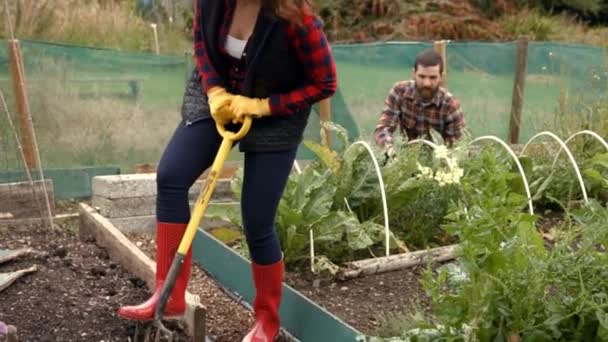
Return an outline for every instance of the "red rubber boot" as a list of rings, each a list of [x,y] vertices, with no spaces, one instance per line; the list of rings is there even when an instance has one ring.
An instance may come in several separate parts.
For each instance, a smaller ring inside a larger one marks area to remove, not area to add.
[[[282,286],[284,267],[284,262],[282,260],[274,264],[268,265],[258,265],[252,262],[252,266],[253,278],[256,290],[256,294],[253,305],[255,317],[255,322],[252,328],[242,341],[245,342],[270,342],[274,341],[278,335],[280,326],[279,310],[282,294]]]
[[[155,290],[153,294],[147,301],[135,306],[124,306],[119,308],[118,315],[122,318],[132,320],[153,320],[156,304],[159,299],[162,286],[187,226],[187,224],[167,223],[157,222],[157,252],[156,279]],[[185,293],[189,279],[192,253],[191,248],[186,256],[169,299],[166,305],[164,314],[166,318],[183,315],[186,307],[185,298]]]

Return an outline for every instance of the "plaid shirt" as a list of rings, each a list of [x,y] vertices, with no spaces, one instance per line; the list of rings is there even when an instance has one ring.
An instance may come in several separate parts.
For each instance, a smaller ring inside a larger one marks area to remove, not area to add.
[[[328,41],[322,29],[322,23],[319,18],[310,14],[306,14],[301,28],[290,23],[287,30],[288,42],[295,51],[300,61],[305,68],[306,83],[290,92],[270,95],[270,108],[272,114],[288,115],[302,110],[325,98],[330,97],[336,90],[337,85],[335,64]],[[226,52],[224,44],[220,44],[219,50],[223,57],[230,61],[230,67],[228,73],[228,80],[223,79],[214,68],[207,55],[202,33],[199,26],[200,16],[197,5],[195,5],[195,16],[193,28],[195,58],[201,76],[203,91],[207,92],[212,86],[225,86],[225,80],[230,87],[232,92],[240,93],[247,70],[244,59],[235,59]],[[226,9],[222,26],[220,30],[220,42],[225,42],[234,10],[234,0],[226,0]]]
[[[399,128],[401,133],[405,133],[410,140],[428,135],[431,128],[441,133],[446,144],[450,145],[461,137],[466,126],[464,116],[457,99],[441,86],[435,96],[426,103],[417,95],[414,80],[397,82],[390,91],[386,99],[384,109],[374,133],[374,137],[377,145],[385,147],[392,146],[394,141],[393,136],[394,131]]]

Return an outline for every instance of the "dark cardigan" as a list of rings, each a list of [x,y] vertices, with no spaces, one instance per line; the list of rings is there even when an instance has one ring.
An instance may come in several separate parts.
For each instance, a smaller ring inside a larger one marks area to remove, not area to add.
[[[287,33],[288,22],[274,16],[270,11],[262,9],[258,18],[244,57],[247,72],[241,94],[249,97],[266,98],[275,93],[285,93],[305,84],[304,67],[288,44]],[[239,143],[241,152],[252,151],[265,152],[285,150],[295,148],[301,143],[306,125],[311,111],[310,107],[291,115],[278,114],[254,120],[251,130]],[[218,74],[228,82],[228,64],[219,51],[219,41],[221,21],[224,17],[225,0],[199,0],[201,19],[200,25],[210,61]],[[210,118],[209,108],[206,95],[202,90],[198,71],[194,70],[184,96],[182,116],[187,124]]]

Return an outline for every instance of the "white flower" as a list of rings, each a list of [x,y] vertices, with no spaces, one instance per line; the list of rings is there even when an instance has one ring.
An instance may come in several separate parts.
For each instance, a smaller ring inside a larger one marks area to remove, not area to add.
[[[447,165],[450,170],[454,170],[454,169],[458,168],[458,163],[456,159],[452,158],[447,158],[446,161]]]
[[[474,328],[471,326],[465,323],[462,324],[463,337],[465,341],[473,341],[474,339]]]
[[[438,170],[434,178],[439,184],[441,186],[449,184],[459,184],[462,177],[464,173],[462,169],[457,167],[451,170]]]
[[[417,163],[418,170],[420,171],[422,178],[433,178],[433,171],[431,168],[422,166],[420,163]]]
[[[434,149],[434,154],[435,158],[440,159],[447,159],[448,157],[449,152],[446,146],[442,145],[440,145]]]

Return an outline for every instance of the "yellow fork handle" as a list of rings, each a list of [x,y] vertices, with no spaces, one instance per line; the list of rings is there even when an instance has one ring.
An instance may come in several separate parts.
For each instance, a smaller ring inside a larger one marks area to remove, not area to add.
[[[223,139],[205,182],[204,187],[199,196],[192,211],[190,220],[178,248],[178,254],[185,255],[190,247],[197,229],[201,221],[204,216],[217,182],[227,158],[235,141],[240,139],[246,135],[251,127],[252,119],[250,116],[246,116],[242,126],[238,132],[233,132],[227,131],[223,125],[216,123],[216,127]]]

